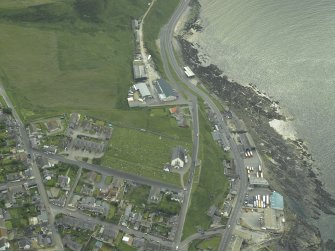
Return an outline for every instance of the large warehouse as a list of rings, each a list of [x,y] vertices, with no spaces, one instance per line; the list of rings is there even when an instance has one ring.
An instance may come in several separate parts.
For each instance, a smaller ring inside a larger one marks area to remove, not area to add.
[[[147,98],[152,96],[150,92],[148,87],[147,87],[146,83],[140,82],[142,83],[138,83],[134,85],[134,89],[138,91],[139,91],[140,94],[142,98]]]
[[[272,192],[271,197],[270,195],[271,208],[279,210],[283,210],[284,208],[284,203],[283,196],[277,192],[273,191],[275,192]]]
[[[176,93],[167,82],[163,79],[158,79],[154,84],[158,94],[160,101],[164,102],[176,100],[177,99],[177,95]]]
[[[144,63],[140,60],[134,60],[133,64],[133,68],[134,80],[137,81],[145,81],[147,78],[147,74]]]

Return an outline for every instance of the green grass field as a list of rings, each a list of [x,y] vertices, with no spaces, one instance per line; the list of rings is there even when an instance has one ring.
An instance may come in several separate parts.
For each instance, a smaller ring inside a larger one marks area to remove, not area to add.
[[[82,110],[94,112],[105,111],[110,111],[114,108],[126,108],[125,98],[132,79],[131,66],[133,55],[134,40],[131,28],[131,18],[141,16],[147,7],[147,0],[125,0],[121,1],[111,0],[72,0],[66,1],[36,0],[31,2],[26,0],[20,1],[13,1],[5,0],[0,2],[0,66],[0,76],[15,106],[21,111],[21,115],[25,120],[54,113]]]
[[[210,206],[214,204],[218,206],[223,202],[228,188],[228,182],[226,177],[224,174],[224,169],[221,161],[229,156],[224,155],[222,150],[213,139],[210,132],[212,130],[211,126],[206,118],[206,115],[204,111],[203,105],[199,103],[200,110],[199,114],[200,136],[200,140],[199,157],[202,161],[201,173],[200,174],[200,179],[198,183],[194,183],[192,193],[191,204],[188,210],[183,233],[183,239],[197,232],[197,227],[201,227],[203,229],[208,229],[212,220],[207,216],[206,213]]]
[[[180,185],[180,179],[178,174],[165,172],[163,169],[165,163],[170,162],[172,150],[175,147],[179,145],[183,146],[188,149],[191,149],[191,144],[183,141],[173,139],[143,131],[133,129],[116,127],[113,132],[112,139],[107,151],[102,159],[101,165],[110,166],[114,168],[118,168],[124,171],[134,173],[167,182]]]
[[[218,236],[217,236],[204,240],[197,240],[191,243],[190,248],[189,246],[189,251],[195,251],[200,249],[201,250],[217,250],[219,246],[220,242],[220,237]]]

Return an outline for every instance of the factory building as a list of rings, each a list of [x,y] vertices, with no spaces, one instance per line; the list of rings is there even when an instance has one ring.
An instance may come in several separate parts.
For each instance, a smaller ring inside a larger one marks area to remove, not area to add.
[[[249,182],[251,186],[258,187],[268,187],[269,185],[268,181],[265,179],[261,177],[257,177],[251,176],[249,178]]]
[[[188,78],[189,77],[190,78],[195,76],[195,75],[191,69],[187,66],[185,68],[184,66],[184,71]]]
[[[283,196],[277,192],[275,192],[275,191],[271,193],[270,198],[270,204],[272,209],[283,210],[284,208],[284,203]]]
[[[141,81],[145,81],[147,78],[147,74],[144,63],[140,60],[134,60],[133,63],[133,70],[134,80],[137,82]]]
[[[157,91],[160,101],[164,102],[173,101],[177,99],[177,95],[176,93],[167,82],[163,79],[159,79],[153,83]]]
[[[135,91],[138,91],[143,99],[150,97],[152,97],[151,93],[150,92],[148,87],[147,87],[146,83],[140,82],[142,83],[138,83],[133,86]]]

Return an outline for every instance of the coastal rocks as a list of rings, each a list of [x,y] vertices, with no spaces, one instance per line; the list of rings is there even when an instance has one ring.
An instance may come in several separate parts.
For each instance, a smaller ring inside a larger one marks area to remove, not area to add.
[[[295,251],[306,250],[313,251],[320,250],[321,243],[321,239],[317,228],[311,225],[307,224],[304,220],[300,219],[295,219],[295,221],[290,221],[296,223],[290,227],[289,231],[285,232],[279,243],[283,250],[297,250]]]
[[[230,81],[218,67],[212,64],[206,66],[202,64],[196,45],[189,41],[189,30],[202,30],[198,27],[199,22],[195,25],[188,21],[186,28],[182,34],[178,36],[178,40],[182,49],[182,53],[185,64],[190,66],[200,80],[211,92],[215,94],[246,123],[247,127],[255,142],[258,150],[261,154],[264,160],[266,168],[265,175],[273,189],[285,195],[287,208],[286,207],[287,214],[292,216],[287,221],[287,229],[281,240],[278,244],[285,250],[321,250],[322,243],[319,231],[312,223],[320,216],[320,211],[329,214],[334,214],[335,202],[331,197],[329,193],[324,190],[322,184],[318,179],[317,170],[313,169],[313,159],[307,147],[301,139],[285,139],[280,135],[270,126],[269,121],[276,120],[286,121],[286,117],[278,112],[278,104],[262,93],[253,85],[247,86],[243,86],[233,81]],[[193,15],[192,20],[198,20],[197,15]],[[333,243],[327,242],[328,247]]]

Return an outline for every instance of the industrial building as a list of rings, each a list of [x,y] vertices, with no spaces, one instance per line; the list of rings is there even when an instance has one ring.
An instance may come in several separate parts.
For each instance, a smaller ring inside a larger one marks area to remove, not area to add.
[[[177,99],[177,95],[176,93],[167,82],[163,79],[159,79],[153,83],[157,91],[160,101],[164,102],[173,101]]]
[[[135,91],[138,91],[143,99],[150,97],[152,97],[152,96],[149,89],[146,84],[147,83],[140,82],[142,83],[138,83],[133,86]]]
[[[133,63],[133,70],[134,80],[137,81],[145,81],[147,78],[147,74],[144,63],[140,60],[134,60]]]
[[[277,192],[275,192],[275,191],[271,193],[270,197],[271,207],[272,209],[283,210],[284,208],[284,203],[283,196]]]
[[[189,77],[190,78],[195,76],[195,75],[191,69],[187,66],[185,68],[184,66],[184,71],[188,78]]]
[[[268,181],[265,179],[261,177],[257,177],[251,176],[249,178],[249,182],[251,186],[266,187],[270,186],[269,185]]]

